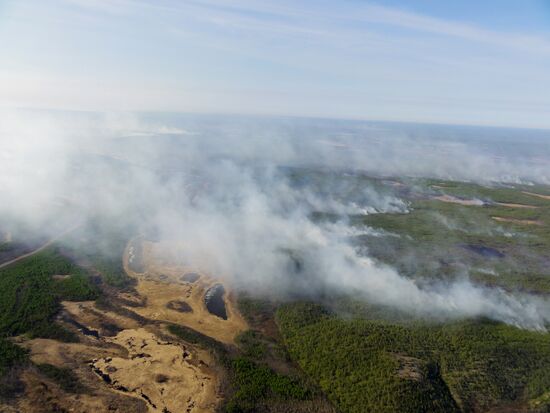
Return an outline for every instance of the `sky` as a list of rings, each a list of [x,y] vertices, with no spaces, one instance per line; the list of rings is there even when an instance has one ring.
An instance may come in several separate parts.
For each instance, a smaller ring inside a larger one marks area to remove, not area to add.
[[[315,0],[111,0],[0,0],[0,108],[33,108],[100,111],[152,111],[297,116],[542,128],[550,128],[550,0],[417,1]]]

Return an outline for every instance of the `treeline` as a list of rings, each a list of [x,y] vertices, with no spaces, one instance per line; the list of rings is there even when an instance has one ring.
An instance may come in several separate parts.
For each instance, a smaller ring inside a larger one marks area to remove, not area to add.
[[[17,377],[12,373],[13,369],[27,361],[27,352],[7,339],[15,335],[26,334],[32,337],[52,338],[64,341],[78,341],[75,334],[54,322],[54,317],[60,309],[60,300],[90,300],[98,297],[99,289],[92,283],[86,271],[76,265],[58,252],[57,247],[52,247],[0,270],[0,385],[2,389],[0,396],[6,396],[16,391]]]
[[[55,335],[58,331],[51,321],[60,308],[60,300],[89,300],[97,298],[99,294],[99,289],[91,283],[88,274],[82,269],[60,254],[56,247],[51,247],[1,270],[0,271],[0,336],[10,336],[27,333],[33,336],[50,337],[49,330]]]
[[[344,319],[331,315],[321,306],[308,303],[296,303],[281,307],[277,313],[277,321],[291,355],[310,376],[315,379],[342,412],[410,412],[485,411],[493,407],[519,402],[528,405],[547,395],[550,389],[550,336],[484,320],[458,322],[444,325],[393,323],[386,320]]]

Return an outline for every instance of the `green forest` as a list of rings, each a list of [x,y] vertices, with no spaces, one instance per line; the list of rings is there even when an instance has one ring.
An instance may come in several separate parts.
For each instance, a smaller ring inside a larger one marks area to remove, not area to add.
[[[542,408],[550,399],[550,336],[545,333],[532,332],[486,320],[474,320],[437,324],[370,319],[363,317],[342,318],[330,313],[320,305],[311,303],[295,303],[282,306],[277,312],[277,321],[291,355],[309,376],[315,379],[339,409],[346,412],[409,412],[486,411],[493,407],[511,405],[518,402],[534,408]]]
[[[91,283],[87,272],[62,255],[56,246],[49,248],[0,270],[0,383],[5,391],[1,395],[5,395],[11,392],[8,387],[17,384],[17,378],[11,374],[11,370],[27,361],[27,352],[9,341],[9,337],[24,334],[34,337],[52,338],[64,341],[77,341],[77,336],[54,321],[54,317],[60,309],[60,300],[92,300],[98,297],[99,293],[98,287]]]

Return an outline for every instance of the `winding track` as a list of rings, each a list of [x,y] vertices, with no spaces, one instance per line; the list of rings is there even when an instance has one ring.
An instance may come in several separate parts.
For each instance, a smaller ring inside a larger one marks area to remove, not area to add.
[[[80,223],[52,238],[42,245],[36,249],[1,264],[0,265],[0,269],[1,269],[17,262],[24,259],[34,255],[42,251],[50,246],[59,239],[73,231],[81,225]]]

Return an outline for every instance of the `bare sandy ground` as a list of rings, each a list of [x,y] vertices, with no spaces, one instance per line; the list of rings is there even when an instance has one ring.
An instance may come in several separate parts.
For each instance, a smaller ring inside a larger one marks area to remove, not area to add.
[[[62,343],[55,340],[41,339],[26,340],[20,337],[20,344],[30,351],[32,361],[36,363],[48,363],[60,367],[68,367],[76,373],[80,381],[93,393],[73,394],[63,392],[58,386],[31,370],[25,372],[23,376],[27,389],[19,404],[20,412],[32,412],[40,405],[42,394],[36,390],[42,388],[48,395],[48,400],[67,411],[84,412],[105,412],[109,411],[130,412],[214,412],[221,401],[220,387],[213,360],[208,352],[191,346],[180,345],[177,341],[171,342],[166,339],[168,335],[155,324],[139,327],[136,320],[95,308],[93,302],[65,302],[64,307],[66,312],[79,323],[100,332],[99,337],[82,336],[82,343]],[[107,323],[115,324],[121,331],[111,336],[103,335],[102,326]],[[44,411],[56,411],[50,402],[50,410]]]
[[[123,348],[114,347],[101,347],[83,343],[62,343],[55,340],[43,339],[34,339],[19,343],[30,351],[32,361],[36,363],[46,363],[61,367],[68,367],[74,372],[85,387],[92,390],[77,394],[65,392],[55,383],[39,374],[34,369],[28,369],[23,372],[22,379],[25,384],[25,394],[18,401],[15,411],[26,413],[62,411],[87,413],[110,412],[147,412],[148,409],[145,402],[136,398],[118,394],[100,383],[87,364],[91,360],[99,356],[106,357],[125,357],[126,353]]]
[[[450,195],[444,194],[446,195],[442,195],[433,197],[433,199],[435,199],[443,202],[452,203],[468,206],[480,206],[484,205],[483,201],[476,199],[464,199],[458,198]]]
[[[130,412],[135,413],[147,413],[147,407],[143,401],[130,397],[120,396],[110,391],[101,389],[94,389],[94,392],[89,394],[82,393],[78,394],[68,393],[64,391],[55,383],[50,380],[45,379],[34,370],[25,370],[22,375],[22,379],[26,386],[26,397],[21,400],[16,407],[16,412],[21,413],[40,413],[63,412],[93,413],[106,412],[126,413]]]
[[[550,195],[546,195],[534,193],[526,191],[522,191],[522,193],[533,196],[543,199],[548,200],[550,200]]]
[[[67,301],[62,303],[64,310],[82,324],[89,328],[99,331],[100,335],[106,335],[102,330],[106,324],[114,325],[122,329],[130,329],[137,328],[141,326],[139,322],[135,320],[110,311],[103,310],[96,307],[94,301],[78,302],[69,302]]]
[[[224,285],[226,291],[225,301],[228,318],[225,320],[212,314],[208,311],[204,302],[204,295],[207,289],[220,281],[190,267],[186,267],[180,263],[174,263],[165,257],[160,255],[151,243],[144,242],[142,250],[144,256],[142,257],[146,270],[145,274],[137,274],[128,269],[125,261],[125,270],[138,281],[136,288],[137,293],[147,302],[147,306],[131,308],[136,313],[148,319],[186,325],[221,342],[228,343],[233,343],[236,335],[248,329],[247,323],[237,310],[233,295],[228,287]],[[170,304],[175,301],[183,301],[191,307],[192,311],[178,311],[172,308]],[[191,272],[200,274],[200,278],[192,284],[181,280],[182,275]]]
[[[179,345],[159,339],[158,336],[144,328],[123,330],[114,337],[105,340],[127,349],[128,357],[105,357],[92,360],[90,364],[96,374],[109,382],[109,386],[119,392],[136,396],[145,400],[150,411],[162,413],[175,412],[207,412],[214,411],[219,401],[219,396],[216,391],[216,378],[211,376],[206,367],[211,363],[210,357],[204,362],[205,353],[199,361],[197,355]]]
[[[219,341],[233,344],[235,336],[246,329],[246,324],[242,318],[235,310],[231,300],[226,300],[227,320],[222,319],[209,313],[205,306],[203,297],[208,284],[202,282],[196,285],[182,285],[175,283],[140,280],[136,288],[137,292],[147,300],[147,306],[143,307],[133,308],[136,313],[151,320],[164,321],[188,326]],[[183,299],[193,310],[184,312],[172,309],[169,303]]]
[[[515,208],[532,209],[538,209],[539,207],[537,206],[525,204],[509,203],[504,203],[496,202],[497,205],[511,208]]]
[[[79,334],[80,343],[63,343],[55,340],[18,337],[17,342],[29,350],[31,360],[37,364],[46,363],[72,370],[87,390],[80,393],[68,393],[32,367],[25,369],[21,377],[27,387],[15,406],[0,406],[0,411],[35,412],[65,411],[70,412],[120,412],[199,413],[216,411],[222,400],[221,370],[207,351],[172,337],[166,329],[166,322],[188,326],[223,343],[233,343],[236,335],[248,328],[246,322],[238,312],[230,289],[224,283],[227,321],[209,313],[204,302],[204,294],[211,285],[224,282],[193,268],[187,268],[182,263],[160,254],[162,246],[135,239],[142,244],[144,273],[136,274],[128,268],[128,246],[123,257],[125,270],[138,281],[135,290],[118,293],[118,301],[126,303],[121,312],[96,306],[93,301],[79,302],[64,302],[58,321]],[[199,278],[190,283],[182,276],[190,272],[199,274]]]
[[[403,187],[406,185],[401,182],[393,180],[386,180],[385,182],[390,185],[394,187]]]
[[[542,221],[524,219],[508,218],[504,217],[492,216],[491,218],[497,221],[502,222],[507,222],[526,225],[543,225]]]

